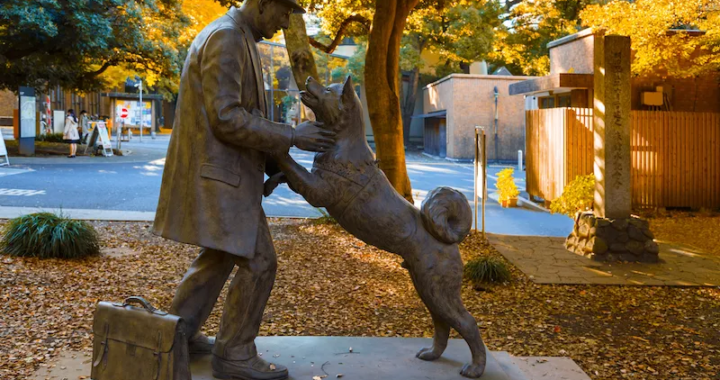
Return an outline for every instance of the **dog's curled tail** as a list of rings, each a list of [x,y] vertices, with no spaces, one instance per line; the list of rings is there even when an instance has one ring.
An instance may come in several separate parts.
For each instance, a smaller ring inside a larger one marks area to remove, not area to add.
[[[465,196],[457,190],[447,187],[440,187],[431,191],[422,203],[421,211],[424,226],[426,230],[439,240],[447,244],[453,244],[461,242],[468,234],[471,228],[472,222],[472,212],[468,202]]]

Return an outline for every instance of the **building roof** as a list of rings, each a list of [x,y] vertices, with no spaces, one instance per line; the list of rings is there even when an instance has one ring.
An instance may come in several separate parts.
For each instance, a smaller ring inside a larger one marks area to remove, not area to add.
[[[561,73],[546,76],[511,84],[509,90],[510,95],[526,95],[536,93],[569,89],[588,89],[594,87],[594,74]]]
[[[477,80],[500,81],[522,81],[523,79],[536,78],[531,76],[523,76],[501,75],[491,75],[473,74],[469,74],[453,73],[434,82],[429,84],[424,87],[426,89],[436,86],[443,82],[450,80]]]
[[[411,118],[445,118],[446,116],[447,111],[446,110],[442,110],[440,111],[436,111],[425,114],[417,115],[412,116]]]

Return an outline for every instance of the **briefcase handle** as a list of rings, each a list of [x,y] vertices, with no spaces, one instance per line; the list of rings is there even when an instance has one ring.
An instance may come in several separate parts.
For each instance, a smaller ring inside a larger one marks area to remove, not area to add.
[[[129,305],[132,303],[140,303],[147,311],[151,313],[154,313],[158,310],[152,306],[148,301],[141,297],[137,296],[132,296],[125,299],[122,306],[124,307]]]

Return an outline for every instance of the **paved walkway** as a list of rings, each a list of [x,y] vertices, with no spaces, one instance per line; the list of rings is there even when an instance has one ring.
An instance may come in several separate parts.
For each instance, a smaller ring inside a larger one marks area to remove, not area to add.
[[[720,286],[720,257],[707,254],[695,248],[661,242],[659,242],[661,263],[607,263],[597,262],[568,251],[564,247],[564,238],[551,237],[511,236],[488,234],[488,240],[502,255],[516,266],[534,282],[542,284],[589,284],[612,285],[663,286]]]

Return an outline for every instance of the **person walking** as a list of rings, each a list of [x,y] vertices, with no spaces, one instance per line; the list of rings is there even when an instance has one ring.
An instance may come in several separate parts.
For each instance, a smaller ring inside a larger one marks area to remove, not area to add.
[[[89,132],[89,128],[90,120],[88,116],[87,111],[83,110],[82,110],[80,114],[80,120],[79,118],[80,128],[80,144],[84,144],[86,143]]]
[[[153,232],[172,240],[201,247],[199,255],[191,265],[176,291],[170,312],[181,317],[187,325],[190,353],[212,353],[212,376],[223,379],[264,380],[280,380],[288,377],[287,367],[268,362],[258,355],[254,341],[258,334],[264,309],[275,280],[277,259],[262,204],[264,174],[272,175],[279,172],[270,155],[287,153],[292,146],[311,151],[325,151],[334,145],[334,133],[321,127],[321,123],[307,121],[294,128],[290,125],[268,120],[261,62],[256,43],[272,37],[279,29],[288,29],[290,14],[306,12],[295,0],[245,0],[240,9],[234,7],[202,30],[190,46],[181,76],[175,119],[164,170]],[[226,297],[219,331],[216,340],[199,333],[234,267],[238,268]]]
[[[67,158],[76,158],[77,144],[79,143],[80,139],[78,131],[78,124],[73,109],[68,109],[63,134],[63,138],[66,142],[70,144],[70,153]]]

